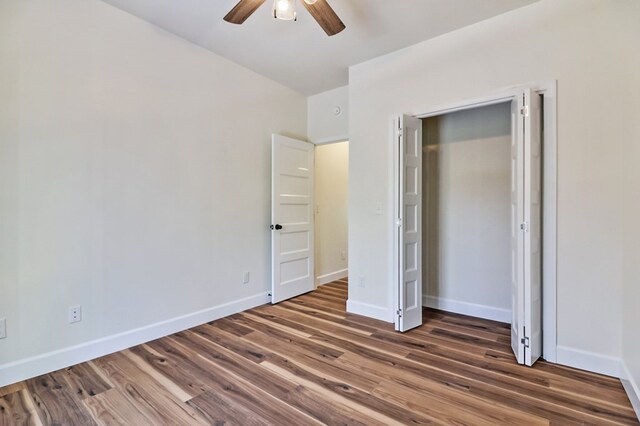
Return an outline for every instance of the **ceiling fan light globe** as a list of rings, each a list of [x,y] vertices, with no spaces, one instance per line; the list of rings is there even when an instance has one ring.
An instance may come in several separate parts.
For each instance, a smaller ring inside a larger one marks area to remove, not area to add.
[[[318,1],[316,0],[304,0],[305,2],[306,3],[310,5],[312,5]]]
[[[296,20],[295,0],[274,0],[273,9],[273,15],[276,19],[287,20]]]

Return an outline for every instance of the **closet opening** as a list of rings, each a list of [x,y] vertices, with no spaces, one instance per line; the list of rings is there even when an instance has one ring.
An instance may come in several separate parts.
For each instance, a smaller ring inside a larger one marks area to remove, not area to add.
[[[511,184],[511,102],[497,104],[429,117],[422,119],[422,242],[422,272],[423,306],[507,323],[511,323]]]
[[[518,363],[532,365],[543,353],[543,339],[546,359],[554,363],[556,347],[556,241],[556,200],[555,83],[541,87],[522,87],[479,101],[464,103],[418,115],[403,115],[394,120],[394,256],[393,260],[395,325],[397,330],[403,332],[423,324],[423,306],[511,324],[511,345]]]

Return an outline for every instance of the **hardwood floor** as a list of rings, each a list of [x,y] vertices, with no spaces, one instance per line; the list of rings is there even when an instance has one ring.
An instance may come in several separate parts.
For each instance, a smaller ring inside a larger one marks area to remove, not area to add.
[[[540,361],[532,369],[515,364],[509,344],[509,325],[439,311],[425,310],[425,325],[402,335],[395,332],[389,324],[345,313],[346,281],[338,281],[276,306],[266,305],[83,364],[0,389],[0,425],[42,424],[79,425],[110,424],[142,425],[223,424],[252,425],[305,425],[309,424],[356,425],[427,424],[512,425],[639,424],[619,380]]]

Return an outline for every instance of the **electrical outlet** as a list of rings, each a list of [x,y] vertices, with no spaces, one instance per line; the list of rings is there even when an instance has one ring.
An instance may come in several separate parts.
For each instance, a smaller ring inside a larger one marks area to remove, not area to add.
[[[361,275],[358,279],[358,287],[360,288],[364,288],[366,287],[365,282],[365,278],[362,276]]]
[[[346,260],[346,252],[345,250],[341,250],[341,260]]]
[[[73,323],[80,322],[82,319],[82,309],[80,305],[76,305],[69,308],[68,315],[68,321],[69,323]]]
[[[0,318],[0,339],[2,339],[6,338],[6,319],[4,318]]]
[[[250,273],[249,271],[245,271],[243,277],[243,283],[246,284],[250,282]]]

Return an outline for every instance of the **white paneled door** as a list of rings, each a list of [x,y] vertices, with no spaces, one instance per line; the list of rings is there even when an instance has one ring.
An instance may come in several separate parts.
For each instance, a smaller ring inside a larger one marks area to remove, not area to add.
[[[396,201],[396,251],[397,258],[395,262],[399,294],[397,295],[398,307],[396,314],[396,329],[400,331],[406,331],[422,324],[422,191],[422,123],[420,119],[405,115],[398,118],[397,122],[396,149],[397,192]]]
[[[524,356],[525,346],[522,342],[525,336],[524,331],[524,258],[523,254],[524,244],[524,233],[522,229],[524,218],[524,149],[523,138],[520,133],[522,120],[521,109],[523,105],[522,100],[518,98],[511,103],[512,117],[512,131],[510,159],[511,170],[510,181],[510,212],[511,222],[510,226],[511,283],[511,302],[512,310],[511,333],[511,343],[512,349],[519,363],[524,363]]]
[[[274,134],[272,138],[272,280],[271,302],[276,303],[315,289],[314,274],[314,219],[313,215],[314,167],[314,144]]]
[[[512,267],[512,321],[511,342],[514,353],[519,363],[531,366],[542,354],[542,255],[541,251],[542,237],[541,211],[542,194],[541,102],[538,93],[526,88],[512,103],[513,133],[511,155],[511,245]]]

